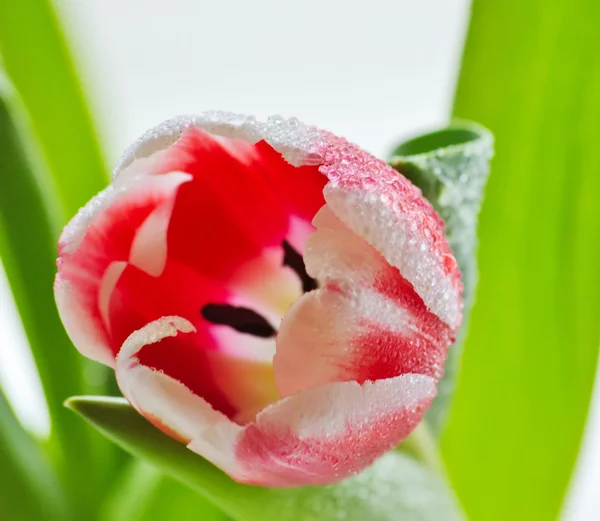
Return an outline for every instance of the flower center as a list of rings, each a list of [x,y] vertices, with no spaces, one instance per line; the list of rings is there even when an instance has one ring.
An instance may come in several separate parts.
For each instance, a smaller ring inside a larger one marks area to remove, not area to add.
[[[216,325],[226,325],[241,333],[246,333],[257,337],[266,338],[275,337],[276,331],[273,327],[263,316],[249,308],[235,306],[227,304],[207,304],[202,308],[201,312],[204,319]]]
[[[311,291],[318,288],[317,281],[308,275],[303,258],[287,241],[283,241],[284,257],[283,263],[296,272],[302,283],[303,292]]]
[[[278,330],[262,315],[253,309],[247,307],[228,304],[209,303],[202,307],[201,312],[203,318],[212,324],[227,326],[238,332],[261,338],[275,338]],[[284,239],[282,246],[284,252],[283,261],[283,267],[287,266],[296,273],[302,285],[302,292],[312,291],[318,287],[316,280],[308,275],[302,256],[288,241]],[[280,321],[288,309],[280,309]],[[294,295],[290,303],[299,295]],[[270,281],[261,281],[266,285]]]

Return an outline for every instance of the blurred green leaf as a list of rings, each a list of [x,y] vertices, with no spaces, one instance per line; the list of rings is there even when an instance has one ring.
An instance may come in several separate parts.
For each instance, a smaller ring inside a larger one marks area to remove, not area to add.
[[[67,511],[64,495],[57,482],[56,477],[37,444],[31,439],[18,422],[3,395],[0,391],[0,509],[2,519],[20,521],[38,521],[42,519],[49,521],[64,521],[72,519]]]
[[[114,485],[112,494],[108,496],[102,509],[100,521],[159,521],[171,519],[178,521],[225,521],[229,519],[223,512],[202,496],[182,483],[175,481],[161,472],[155,467],[142,461],[135,461]]]
[[[64,213],[61,217],[70,217],[107,183],[107,171],[98,145],[89,113],[67,46],[51,2],[47,0],[0,0],[0,50],[6,71],[19,94],[30,117],[32,127],[38,139],[58,192]]]
[[[487,129],[473,123],[455,123],[451,127],[416,137],[397,146],[389,163],[422,190],[423,194],[432,204],[446,223],[446,235],[459,263],[463,277],[464,289],[463,298],[464,302],[463,321],[457,340],[450,349],[445,368],[445,374],[438,387],[438,394],[427,414],[428,424],[437,436],[441,433],[455,388],[463,342],[468,328],[468,321],[477,282],[476,248],[477,244],[477,223],[485,186],[489,175],[489,164],[493,151],[493,138]]]
[[[600,136],[600,54],[596,43],[600,24],[600,4],[595,0],[475,0],[455,104],[455,116],[478,120],[492,131],[496,139],[496,156],[481,215],[479,262],[481,275],[455,401],[442,446],[449,473],[471,521],[548,521],[557,519],[578,452],[597,364],[600,329],[600,167],[597,142]]]
[[[55,269],[56,248],[53,236],[57,224],[53,219],[51,188],[44,181],[42,164],[37,160],[36,150],[23,125],[14,96],[9,99],[7,84],[0,83],[0,234],[0,253],[3,265],[24,326],[47,400],[52,426],[50,445],[51,454],[59,469],[61,477],[70,485],[69,492],[71,498],[80,503],[82,509],[89,509],[94,503],[92,499],[98,492],[98,483],[110,462],[108,453],[100,451],[100,443],[106,444],[100,437],[93,436],[61,406],[67,396],[87,389],[82,370],[83,359],[72,346],[59,319],[52,292]]]
[[[82,416],[109,438],[129,452],[156,465],[167,473],[195,488],[237,521],[327,521],[341,519],[348,521],[396,521],[400,519],[407,521],[459,521],[463,519],[451,494],[439,477],[424,469],[417,461],[395,450],[383,457],[373,466],[357,476],[332,486],[288,489],[273,489],[243,485],[233,481],[210,463],[190,451],[183,445],[166,436],[133,410],[124,399],[97,397],[77,397],[69,400],[67,405]]]
[[[22,302],[19,309],[24,321],[51,410],[54,430],[51,437],[62,450],[66,476],[81,493],[73,491],[72,498],[89,510],[103,494],[103,488],[111,482],[110,474],[119,468],[125,455],[99,437],[93,435],[94,451],[89,444],[88,437],[72,426],[73,418],[65,418],[62,403],[68,395],[90,392],[112,392],[115,378],[105,368],[79,357],[63,332],[55,309],[51,311],[51,281],[54,275],[55,241],[66,220],[107,184],[108,176],[89,112],[62,30],[51,0],[0,0],[0,53],[3,66],[20,96],[33,133],[36,137],[46,168],[34,168],[35,179],[29,179],[30,188],[37,184],[36,204],[29,195],[19,202],[20,195],[12,192],[13,206],[21,205],[18,219],[6,223],[7,233],[15,236],[20,233],[24,244],[30,227],[34,230],[28,252],[20,245],[20,252],[13,255],[14,269],[32,270],[34,274],[22,274],[29,282],[21,285],[18,274],[9,275],[16,298]],[[30,254],[39,239],[39,258],[31,257],[22,265],[24,252]],[[34,300],[39,294],[41,303],[23,303],[28,299]],[[29,304],[39,311],[31,313],[25,309]],[[92,472],[86,464],[95,461]],[[35,155],[28,149],[29,160]],[[43,212],[46,218],[37,221]],[[79,450],[85,453],[79,458]]]

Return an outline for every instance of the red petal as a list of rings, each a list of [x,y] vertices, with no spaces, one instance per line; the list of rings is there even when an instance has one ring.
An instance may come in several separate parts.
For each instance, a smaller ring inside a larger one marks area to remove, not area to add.
[[[257,416],[256,423],[247,426],[236,449],[236,455],[243,469],[242,480],[247,483],[269,486],[323,485],[335,482],[359,472],[406,437],[418,423],[435,394],[435,384],[431,378],[421,375],[405,375],[396,378],[360,385],[356,382],[336,383],[310,389],[286,398],[266,409]],[[193,451],[197,443],[193,439],[190,446]]]

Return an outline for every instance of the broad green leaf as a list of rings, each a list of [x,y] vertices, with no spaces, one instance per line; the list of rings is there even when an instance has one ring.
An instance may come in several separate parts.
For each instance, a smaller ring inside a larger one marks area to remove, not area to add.
[[[0,53],[3,59],[5,70],[22,99],[59,194],[64,218],[72,216],[93,195],[106,185],[107,173],[83,94],[62,32],[50,0],[0,0]]]
[[[438,394],[427,414],[428,424],[436,435],[440,435],[451,401],[459,368],[462,344],[468,327],[468,320],[477,282],[476,237],[478,217],[482,199],[489,172],[489,163],[493,150],[493,139],[488,130],[472,123],[458,123],[448,128],[414,138],[399,145],[392,154],[391,165],[419,187],[446,223],[446,235],[455,254],[463,275],[464,291],[464,316],[460,332],[455,343],[450,349],[445,368],[445,374],[438,387]]]
[[[101,450],[101,446],[111,449],[100,437],[93,436],[62,407],[63,400],[73,393],[87,388],[82,371],[83,359],[72,346],[59,319],[54,301],[52,289],[55,272],[56,249],[53,231],[55,227],[51,202],[51,189],[44,184],[43,165],[36,160],[36,149],[22,124],[15,96],[9,97],[7,86],[0,86],[0,254],[20,316],[23,321],[48,404],[52,427],[49,449],[64,481],[69,484],[69,495],[86,509],[92,505],[102,473],[110,462],[108,453]]]
[[[133,410],[124,399],[100,397],[79,397],[70,399],[67,404],[112,440],[131,453],[152,463],[165,472],[195,488],[236,521],[327,521],[341,519],[348,521],[456,521],[463,520],[455,501],[440,477],[429,472],[411,457],[394,451],[383,457],[373,467],[358,475],[333,486],[289,489],[273,489],[243,485],[235,482],[202,458],[192,453],[183,445],[166,436]]]
[[[578,452],[594,379],[600,338],[600,164],[597,153],[600,134],[600,55],[597,44],[600,24],[600,3],[595,0],[475,0],[454,109],[456,116],[480,121],[492,131],[496,140],[496,155],[481,215],[479,231],[480,280],[457,392],[442,447],[449,473],[471,521],[549,521],[557,519]]]
[[[63,493],[57,484],[56,477],[37,444],[31,439],[18,422],[3,395],[0,391],[0,511],[3,520],[38,521],[42,519],[50,521],[65,521],[73,519],[68,511]]]
[[[228,521],[228,517],[212,503],[196,492],[185,485],[172,479],[150,464],[140,461],[135,461],[130,466],[114,484],[112,492],[105,500],[100,517],[100,521],[162,521],[168,519],[179,521]]]

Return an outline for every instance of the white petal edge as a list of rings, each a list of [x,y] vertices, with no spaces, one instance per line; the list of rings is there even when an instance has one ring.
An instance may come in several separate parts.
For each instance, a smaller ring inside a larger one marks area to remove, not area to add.
[[[393,412],[399,409],[410,409],[417,406],[424,401],[435,396],[436,388],[434,379],[426,375],[418,374],[406,374],[391,378],[372,382],[368,381],[361,385],[354,381],[333,383],[311,388],[282,399],[266,408],[258,414],[255,423],[262,428],[270,428],[276,424],[289,428],[301,439],[318,437],[324,440],[337,438],[347,429],[349,421],[358,420],[365,422]]]
[[[434,379],[424,375],[407,374],[390,379],[360,384],[356,382],[338,382],[305,390],[276,402],[259,413],[254,423],[247,425],[238,443],[236,455],[241,473],[232,477],[250,484],[281,487],[329,484],[359,472],[407,437],[421,419],[423,413],[435,395]],[[202,455],[203,446],[195,438],[188,447]]]
[[[123,394],[136,410],[149,419],[155,419],[185,440],[201,440],[202,456],[233,476],[240,473],[234,456],[235,441],[244,428],[234,423],[221,413],[215,410],[205,400],[191,392],[185,385],[161,372],[153,370],[140,364],[135,355],[146,345],[158,342],[167,337],[172,337],[182,333],[190,333],[196,330],[189,321],[177,316],[167,316],[150,323],[130,335],[124,343],[117,357],[116,374],[119,386]]]
[[[430,246],[420,238],[421,232],[417,230],[409,215],[401,214],[401,218],[386,205],[381,204],[381,195],[357,190],[350,192],[329,184],[323,189],[328,206],[345,225],[381,253],[389,264],[399,269],[403,277],[410,281],[414,288],[428,308],[451,327],[457,328],[462,319],[462,300],[457,288],[444,270],[442,262],[432,254]]]
[[[115,202],[133,190],[141,190],[148,194],[153,190],[160,192],[174,192],[180,185],[193,179],[190,174],[182,172],[171,172],[165,175],[155,176],[147,176],[141,181],[139,176],[132,176],[119,183],[113,183],[90,200],[71,220],[64,229],[60,239],[62,253],[68,255],[74,253],[82,242],[88,228],[101,213],[106,210]]]
[[[107,334],[86,311],[87,304],[82,302],[78,293],[74,291],[69,282],[57,275],[54,285],[54,294],[59,315],[70,339],[79,352],[86,357],[111,367],[115,367],[115,361],[109,345]]]
[[[240,139],[252,144],[264,139],[291,164],[297,166],[310,164],[315,165],[321,164],[323,160],[316,151],[322,141],[322,132],[314,127],[305,125],[295,118],[286,119],[279,116],[270,117],[266,122],[262,122],[251,116],[221,111],[208,111],[198,115],[184,115],[167,120],[146,132],[124,152],[113,173],[115,179],[119,177],[122,171],[135,161],[148,157],[174,143],[185,128],[194,127],[202,129],[214,135],[227,138]]]
[[[104,272],[99,285],[98,296],[98,307],[106,330],[110,333],[110,304],[111,298],[121,276],[125,270],[128,264],[124,261],[113,261]]]

